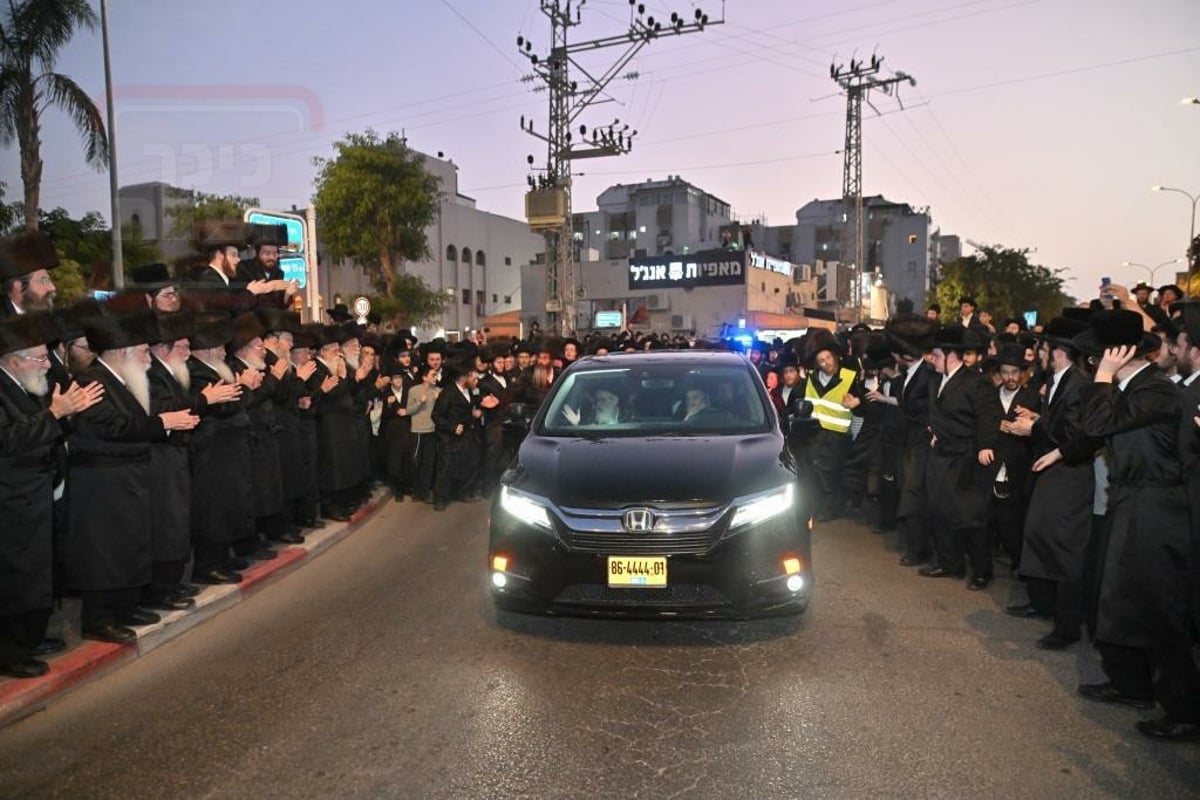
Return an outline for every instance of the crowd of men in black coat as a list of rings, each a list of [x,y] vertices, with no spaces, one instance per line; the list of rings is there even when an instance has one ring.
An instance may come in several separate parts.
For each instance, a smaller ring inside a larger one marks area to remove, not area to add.
[[[693,346],[687,338],[636,334],[556,340],[536,334],[523,341],[419,343],[408,330],[387,334],[352,323],[344,306],[329,311],[333,324],[304,324],[287,307],[296,287],[279,273],[277,249],[261,244],[252,259],[237,259],[242,241],[233,233],[208,239],[207,263],[180,279],[160,264],[134,272],[131,289],[103,307],[92,301],[53,311],[55,250],[41,237],[24,237],[0,252],[5,303],[0,315],[0,671],[19,678],[45,674],[43,656],[63,647],[45,633],[56,593],[80,596],[84,636],[110,642],[132,642],[135,627],[159,621],[156,611],[189,608],[200,584],[238,583],[252,562],[276,557],[272,545],[303,542],[304,530],[349,517],[381,480],[399,502],[411,497],[443,511],[451,501],[474,501],[494,489],[522,434],[506,420],[531,416],[563,369],[583,354]],[[1165,321],[1117,285],[1105,289],[1120,308],[1073,308],[1032,332],[1014,318],[995,335],[965,297],[960,321],[943,326],[933,315],[896,317],[880,332],[862,326],[843,338],[814,329],[801,339],[750,349],[786,430],[798,414],[816,421],[794,455],[822,522],[876,505],[875,530],[898,529],[905,564],[927,578],[962,578],[973,591],[990,586],[998,549],[1024,581],[1030,601],[1006,609],[1015,616],[1054,620],[1039,647],[1062,650],[1091,632],[1109,681],[1079,688],[1090,699],[1148,709],[1161,703],[1166,716],[1138,724],[1151,737],[1200,736],[1200,681],[1190,648],[1196,643],[1200,550],[1200,422],[1200,304],[1170,304]]]
[[[821,501],[816,518],[830,520],[857,506],[865,493],[876,500],[875,532],[898,529],[903,564],[924,577],[961,579],[976,592],[992,585],[997,557],[1005,558],[1028,592],[1028,600],[1005,608],[1011,616],[1052,621],[1052,628],[1035,643],[1045,650],[1064,650],[1090,634],[1108,680],[1078,687],[1083,698],[1148,710],[1161,706],[1164,716],[1137,723],[1140,732],[1157,739],[1200,738],[1200,674],[1195,660],[1200,624],[1200,303],[1179,301],[1183,291],[1159,293],[1170,303],[1151,307],[1119,285],[1105,285],[1104,297],[1083,308],[1070,308],[1032,332],[1014,318],[997,334],[977,320],[972,298],[963,298],[961,320],[942,326],[934,313],[893,318],[882,331],[858,330],[845,341],[816,330],[793,342],[760,347],[753,359],[776,373],[765,377],[785,423],[806,403],[822,429],[797,451],[803,477]]]

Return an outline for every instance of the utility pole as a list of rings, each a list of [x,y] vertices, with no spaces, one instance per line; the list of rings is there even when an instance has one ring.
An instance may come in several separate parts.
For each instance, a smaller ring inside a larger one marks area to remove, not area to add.
[[[109,41],[108,0],[101,0],[102,36],[108,135],[111,219],[112,273],[113,287],[118,290],[124,288],[125,283],[119,196],[119,184],[117,162],[117,136],[114,109],[113,85]]]
[[[710,23],[707,15],[697,8],[691,21],[674,12],[668,21],[646,15],[645,4],[630,0],[630,25],[626,33],[585,41],[569,42],[570,29],[581,25],[581,11],[588,0],[540,0],[540,8],[551,24],[551,43],[548,55],[533,54],[533,44],[522,35],[517,38],[518,51],[529,60],[534,72],[521,78],[523,83],[540,82],[535,91],[548,91],[549,99],[548,131],[544,134],[535,130],[533,121],[521,116],[521,129],[548,145],[545,168],[536,168],[533,154],[526,159],[534,173],[528,180],[530,189],[526,195],[526,214],[531,230],[545,235],[547,330],[574,333],[576,297],[571,196],[572,160],[622,155],[628,153],[638,132],[617,118],[609,125],[591,129],[579,124],[577,139],[572,130],[581,113],[591,105],[612,101],[601,97],[606,87],[618,76],[635,80],[637,73],[621,74],[633,57],[653,39],[702,31],[710,24],[721,24],[724,19]],[[610,47],[624,47],[620,56],[603,72],[580,65],[578,55]]]
[[[848,65],[830,65],[830,76],[841,88],[847,99],[842,202],[843,218],[841,258],[843,262],[851,256],[854,273],[851,285],[855,322],[861,321],[863,276],[865,272],[864,253],[862,178],[862,105],[864,100],[879,114],[870,101],[870,91],[876,90],[899,99],[898,85],[906,82],[915,87],[916,80],[904,72],[897,72],[891,77],[880,77],[883,58],[873,54],[868,62],[851,59]],[[851,223],[854,233],[851,245]]]

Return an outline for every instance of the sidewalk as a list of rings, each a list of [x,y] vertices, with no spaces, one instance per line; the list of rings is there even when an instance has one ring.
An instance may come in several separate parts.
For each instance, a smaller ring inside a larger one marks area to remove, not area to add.
[[[44,708],[65,692],[94,678],[104,675],[176,638],[219,613],[238,604],[255,591],[294,569],[306,560],[320,554],[358,529],[392,499],[389,492],[380,490],[346,522],[327,522],[326,528],[306,532],[304,544],[280,548],[276,559],[255,564],[245,571],[243,581],[236,585],[206,586],[196,598],[196,606],[186,611],[160,612],[163,620],[155,625],[135,627],[138,637],[135,643],[121,644],[87,641],[47,660],[51,671],[41,678],[20,680],[0,678],[0,729]]]

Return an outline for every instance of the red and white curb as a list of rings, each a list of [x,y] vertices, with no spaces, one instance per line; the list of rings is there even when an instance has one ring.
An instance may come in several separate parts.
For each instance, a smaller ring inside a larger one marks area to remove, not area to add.
[[[150,652],[225,610],[236,605],[259,589],[286,574],[308,559],[319,555],[363,525],[390,501],[390,492],[380,490],[346,522],[330,524],[325,528],[306,532],[304,543],[279,549],[277,559],[256,563],[243,573],[244,579],[237,585],[206,586],[198,596],[194,607],[185,611],[161,612],[162,621],[154,625],[137,627],[137,642],[122,644],[87,641],[59,655],[46,659],[51,669],[47,675],[33,679],[0,679],[0,728],[45,708],[54,699],[69,690]]]

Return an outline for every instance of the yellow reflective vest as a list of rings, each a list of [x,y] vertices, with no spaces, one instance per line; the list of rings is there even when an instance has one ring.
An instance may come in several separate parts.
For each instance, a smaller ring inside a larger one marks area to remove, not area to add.
[[[818,371],[814,370],[809,372],[805,395],[805,399],[813,404],[813,416],[824,430],[849,435],[853,416],[852,411],[841,404],[853,384],[856,374],[853,370],[841,368],[839,374],[839,382],[822,396],[817,393]]]

